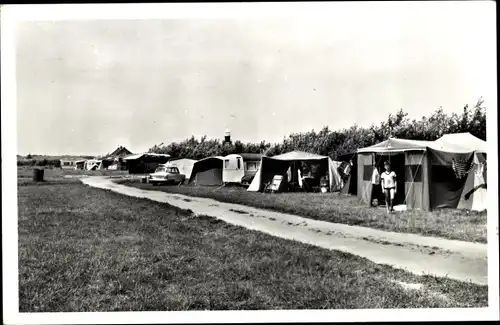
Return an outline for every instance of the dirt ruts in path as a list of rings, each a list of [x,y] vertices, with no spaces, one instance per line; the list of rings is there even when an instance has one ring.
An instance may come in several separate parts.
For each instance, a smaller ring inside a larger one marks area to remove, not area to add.
[[[473,243],[409,234],[391,232],[357,226],[344,225],[309,219],[298,216],[271,211],[235,204],[225,203],[210,199],[197,197],[195,198],[179,194],[173,194],[160,191],[149,191],[114,183],[112,179],[105,177],[90,177],[80,179],[86,185],[109,190],[125,195],[148,199],[169,204],[184,209],[189,209],[196,215],[208,215],[232,224],[267,233],[279,237],[298,241],[316,246],[345,252],[364,257],[378,264],[384,264],[409,271],[418,275],[427,274],[487,285],[487,245],[478,243]]]

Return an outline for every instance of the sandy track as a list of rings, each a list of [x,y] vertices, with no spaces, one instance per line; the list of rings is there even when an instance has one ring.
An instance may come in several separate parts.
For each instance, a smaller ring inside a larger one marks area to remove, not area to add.
[[[267,233],[275,236],[298,241],[329,249],[341,251],[357,255],[368,259],[376,263],[389,265],[396,268],[404,269],[418,275],[426,274],[451,278],[462,281],[468,281],[487,286],[487,244],[473,243],[378,230],[364,227],[324,222],[287,214],[254,208],[236,204],[225,203],[205,198],[198,198],[158,191],[149,191],[114,183],[112,179],[105,177],[90,177],[80,179],[85,184],[96,188],[107,189],[125,195],[148,199],[169,204],[184,209],[189,209],[197,215],[208,215],[232,224]]]

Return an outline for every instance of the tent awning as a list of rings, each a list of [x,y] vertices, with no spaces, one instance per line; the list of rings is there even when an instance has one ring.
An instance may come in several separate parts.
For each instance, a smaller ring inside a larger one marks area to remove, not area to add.
[[[317,160],[326,159],[329,157],[301,151],[292,151],[287,153],[271,157],[266,158],[273,159],[286,161],[305,160]]]
[[[144,153],[140,154],[135,154],[124,158],[122,159],[129,160],[134,160],[139,159],[143,157],[161,157],[170,158],[170,155],[166,154],[145,153]]]
[[[390,138],[387,140],[372,146],[360,149],[358,149],[357,153],[372,153],[395,152],[399,152],[419,150],[427,150],[428,146],[434,142],[430,141],[416,140],[411,140],[392,138]]]

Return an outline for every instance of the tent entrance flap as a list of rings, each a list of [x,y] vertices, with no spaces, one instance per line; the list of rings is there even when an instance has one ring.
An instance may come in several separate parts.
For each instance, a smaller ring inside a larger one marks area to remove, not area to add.
[[[371,153],[359,153],[357,158],[358,168],[357,170],[358,174],[357,181],[358,185],[357,194],[360,198],[364,204],[370,204],[372,193],[372,181],[371,181],[373,170],[374,162],[374,155]]]
[[[405,196],[404,203],[408,208],[413,209],[415,208],[427,210],[429,206],[428,202],[428,183],[426,173],[427,169],[425,165],[427,161],[425,152],[420,152],[416,151],[406,153],[404,171],[404,188]]]
[[[467,161],[467,165],[473,164],[473,154],[471,153],[463,154],[443,152],[435,150],[429,149],[428,153],[431,166],[431,177],[432,181],[430,185],[431,208],[457,208],[468,177],[462,177],[461,175],[457,175],[456,168],[454,168],[453,163],[456,160]]]
[[[487,197],[486,168],[486,162],[485,155],[481,153],[477,153],[474,157],[474,164],[473,169],[468,175],[458,206],[459,209],[466,209],[476,211],[483,211],[487,209]]]

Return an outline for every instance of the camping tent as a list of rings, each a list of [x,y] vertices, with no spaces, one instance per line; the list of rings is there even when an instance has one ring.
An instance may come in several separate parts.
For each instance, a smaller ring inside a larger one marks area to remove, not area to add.
[[[195,185],[222,185],[223,183],[222,173],[223,167],[223,157],[217,156],[205,158],[197,161],[193,164],[192,172],[189,179],[189,183],[193,183],[193,181]]]
[[[465,133],[447,134],[435,141],[434,148],[445,148],[458,147],[465,148],[462,150],[474,151],[472,169],[468,174],[457,208],[478,211],[482,211],[487,209],[487,176],[486,161],[487,143],[467,132]]]
[[[102,170],[103,168],[102,162],[101,160],[93,159],[88,159],[84,164],[84,169],[87,170]]]
[[[189,159],[185,158],[180,158],[178,159],[174,159],[167,162],[166,165],[168,167],[176,167],[178,168],[180,173],[185,175],[186,179],[188,180],[190,179],[193,167],[196,162],[196,160]]]
[[[165,164],[169,159],[170,155],[166,154],[146,153],[136,154],[128,156],[123,158],[126,164],[126,168],[130,174],[141,174],[154,172],[157,167],[161,164]]]
[[[388,159],[397,176],[397,185],[399,190],[395,198],[395,204],[405,204],[409,208],[419,208],[425,210],[444,207],[457,208],[461,206],[470,206],[480,210],[482,204],[474,204],[473,200],[480,200],[480,194],[468,195],[467,205],[463,202],[467,193],[466,186],[468,177],[474,177],[475,172],[471,173],[476,167],[481,168],[479,164],[485,156],[483,152],[486,144],[470,141],[465,144],[456,143],[448,139],[454,139],[452,135],[446,135],[445,139],[434,141],[428,141],[408,140],[392,138],[370,147],[358,149],[358,195],[366,204],[370,203],[372,187],[371,178],[374,167],[380,167],[383,171],[383,162]],[[468,182],[473,185],[476,181],[472,180]]]
[[[341,162],[335,162],[327,156],[323,156],[300,151],[294,151],[272,157],[262,157],[260,167],[248,189],[248,191],[263,191],[265,184],[271,182],[275,175],[287,176],[290,182],[300,181],[297,171],[299,164],[303,162],[317,164],[320,170],[329,176],[329,183],[331,191],[339,190],[341,182],[337,168],[338,168]]]
[[[467,151],[474,151],[483,153],[487,153],[487,145],[486,141],[480,139],[467,132],[465,133],[446,134],[434,142],[437,149],[437,146],[457,146]]]

